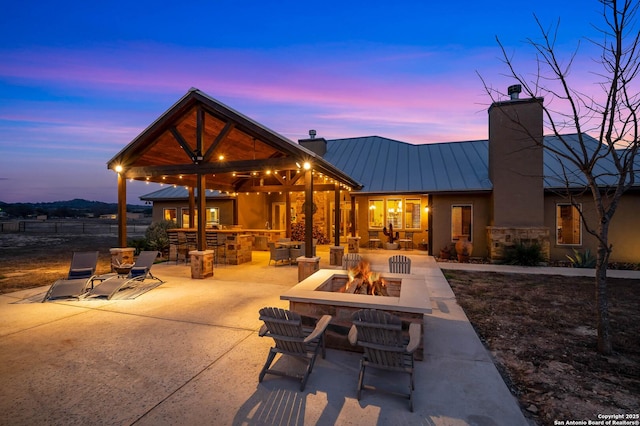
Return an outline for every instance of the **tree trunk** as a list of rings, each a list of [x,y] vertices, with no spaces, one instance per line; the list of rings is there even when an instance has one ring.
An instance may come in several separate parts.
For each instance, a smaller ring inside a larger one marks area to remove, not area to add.
[[[598,251],[595,275],[596,293],[597,327],[597,351],[603,354],[612,354],[612,348],[608,304],[607,275],[608,260],[610,252],[609,249],[602,241],[607,241],[606,235],[608,230],[600,230],[600,236],[604,237],[598,245]]]

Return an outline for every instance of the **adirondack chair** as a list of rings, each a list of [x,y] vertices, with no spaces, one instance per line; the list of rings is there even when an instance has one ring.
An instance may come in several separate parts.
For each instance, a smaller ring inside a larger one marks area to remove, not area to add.
[[[301,379],[300,391],[304,391],[308,378],[312,371],[317,356],[320,351],[325,359],[324,333],[332,317],[324,314],[317,323],[314,329],[303,327],[300,315],[294,312],[274,307],[266,307],[259,310],[260,320],[265,322],[259,332],[259,336],[274,338],[275,346],[270,349],[266,362],[258,377],[261,383],[266,373],[281,376],[287,376]],[[307,367],[303,375],[295,375],[279,370],[269,369],[277,353],[298,358],[307,362]]]
[[[409,398],[409,410],[413,412],[414,368],[414,359],[413,354],[418,347],[420,342],[421,326],[412,322],[409,327],[409,339],[408,344],[402,333],[402,322],[398,317],[383,311],[369,309],[356,311],[352,316],[353,323],[348,336],[349,341],[353,346],[358,345],[364,349],[363,357],[361,358],[357,397],[360,401],[362,389],[377,390],[374,386],[364,385],[365,368],[370,367],[409,374],[409,393],[390,392]]]
[[[411,259],[406,256],[402,255],[394,255],[388,259],[389,265],[389,272],[394,273],[411,274]]]
[[[357,253],[348,253],[343,255],[342,266],[344,270],[348,270],[353,269],[363,260],[361,255]]]

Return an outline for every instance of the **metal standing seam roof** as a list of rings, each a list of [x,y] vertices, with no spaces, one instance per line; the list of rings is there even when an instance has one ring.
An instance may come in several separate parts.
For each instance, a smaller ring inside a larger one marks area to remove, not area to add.
[[[188,199],[189,195],[189,192],[187,188],[183,186],[175,186],[171,185],[166,187],[144,195],[139,198],[143,201],[177,200]],[[234,197],[225,193],[221,193],[220,191],[210,189],[206,191],[206,198],[229,199],[234,198]]]
[[[327,140],[327,150],[323,158],[335,167],[364,186],[358,193],[383,193],[387,194],[400,193],[437,193],[491,191],[493,186],[489,178],[488,157],[488,140],[435,143],[417,145],[377,136],[361,137]],[[565,188],[563,162],[549,150],[545,150],[543,155],[544,167],[544,189]],[[604,186],[615,183],[615,168],[611,159],[602,159],[595,170],[599,176],[598,181]],[[168,188],[144,196],[143,200],[163,198],[183,198],[187,196],[187,190],[179,186],[174,193]],[[587,184],[581,172],[567,173],[571,176],[570,188],[584,188]],[[566,150],[557,136],[544,136],[545,145],[561,150]],[[598,149],[598,141],[591,136],[583,135],[588,151]],[[562,135],[565,141],[576,146],[579,142],[577,134]],[[636,185],[640,185],[640,179],[636,179]]]
[[[327,140],[327,151],[323,158],[365,186],[360,193],[408,193],[466,191],[489,191],[493,188],[488,177],[488,144],[486,140],[415,145],[377,136]]]

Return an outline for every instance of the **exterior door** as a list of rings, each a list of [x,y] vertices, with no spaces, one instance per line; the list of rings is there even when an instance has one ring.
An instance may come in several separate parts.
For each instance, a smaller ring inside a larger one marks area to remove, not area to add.
[[[272,204],[272,218],[273,220],[272,229],[282,230],[286,230],[286,219],[287,221],[286,207],[284,202],[277,202]]]

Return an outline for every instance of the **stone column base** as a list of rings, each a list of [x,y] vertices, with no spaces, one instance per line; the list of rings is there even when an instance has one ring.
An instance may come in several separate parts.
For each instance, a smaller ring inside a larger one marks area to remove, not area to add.
[[[359,244],[361,237],[349,237],[347,238],[348,244],[348,253],[358,253],[359,251]]]
[[[302,256],[296,259],[298,266],[298,282],[302,281],[314,273],[319,270],[320,257],[311,257],[309,258]]]
[[[330,248],[330,265],[333,265],[342,266],[342,259],[344,255],[344,247],[340,246],[333,246],[331,247]]]
[[[116,272],[113,265],[128,264],[134,264],[134,258],[135,248],[110,248],[111,260],[111,272]]]
[[[209,250],[199,251],[195,250],[189,252],[191,268],[191,275],[192,279],[203,279],[214,275],[213,267],[214,257],[214,250]]]

